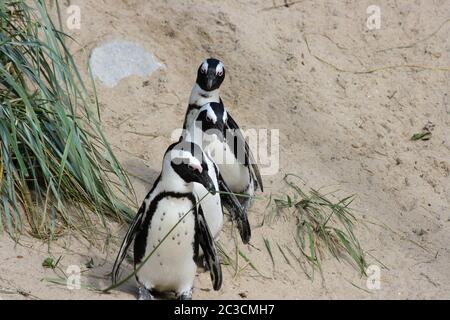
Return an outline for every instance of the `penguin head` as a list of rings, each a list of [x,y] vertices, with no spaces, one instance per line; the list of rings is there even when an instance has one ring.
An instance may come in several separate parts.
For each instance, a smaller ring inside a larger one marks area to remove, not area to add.
[[[206,91],[212,91],[218,89],[222,83],[225,77],[225,69],[223,63],[219,60],[214,58],[205,59],[201,64],[198,69],[196,82],[200,87],[202,89]]]
[[[222,102],[218,103],[214,102],[210,102],[202,106],[199,111],[198,115],[195,121],[196,125],[201,125],[201,128],[204,134],[211,135],[216,135],[218,139],[222,142],[224,141],[224,129],[227,121],[228,115]]]
[[[200,147],[193,142],[181,141],[170,146],[166,153],[165,158],[170,161],[170,165],[177,175],[178,175],[187,183],[192,183],[196,182],[201,184],[209,191],[214,194],[216,192],[214,184],[209,175],[208,166],[205,160],[205,155]]]

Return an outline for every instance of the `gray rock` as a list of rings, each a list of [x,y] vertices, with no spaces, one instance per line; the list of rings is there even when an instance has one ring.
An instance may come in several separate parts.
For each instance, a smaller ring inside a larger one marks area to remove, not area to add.
[[[90,59],[90,67],[94,77],[100,80],[102,84],[108,87],[113,87],[117,85],[120,80],[133,75],[144,77],[148,76],[156,70],[164,66],[155,59],[151,53],[149,53],[141,46],[132,42],[119,40],[114,40],[93,49]]]

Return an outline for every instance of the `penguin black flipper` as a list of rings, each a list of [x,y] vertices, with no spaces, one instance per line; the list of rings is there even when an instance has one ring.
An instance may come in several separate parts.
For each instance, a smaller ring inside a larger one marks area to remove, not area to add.
[[[142,219],[144,215],[145,203],[143,203],[128,229],[120,248],[119,252],[114,263],[112,271],[112,283],[115,284],[117,283],[121,265],[126,256],[126,254],[136,235],[138,229],[142,222]]]
[[[226,123],[225,130],[230,130],[229,132],[232,134],[233,140],[235,139],[238,141],[232,141],[234,142],[235,154],[239,154],[236,151],[237,146],[244,146],[245,150],[245,165],[251,165],[252,169],[251,171],[257,182],[257,187],[258,185],[263,193],[264,191],[262,179],[259,168],[249,147],[247,142],[242,135],[242,133],[239,127],[235,121],[228,112],[228,118]],[[227,132],[224,132],[224,136],[227,137]]]
[[[112,273],[112,283],[115,284],[117,283],[121,265],[126,256],[126,254],[129,248],[136,236],[136,235],[142,224],[146,209],[146,200],[142,204],[134,218],[129,227],[122,243],[120,249],[113,266]],[[145,199],[149,198],[159,181],[161,177],[160,175],[156,180],[153,187],[147,195]]]
[[[236,222],[243,243],[245,244],[249,243],[251,236],[251,229],[246,212],[242,207],[239,201],[229,188],[220,174],[219,175],[218,182],[220,191],[225,192],[221,194],[221,199],[224,205],[230,213],[232,217],[232,220]]]
[[[214,240],[211,234],[202,210],[200,205],[197,214],[197,228],[199,243],[203,251],[206,263],[210,271],[211,278],[214,290],[220,290],[222,283],[222,273],[219,255],[216,248]]]

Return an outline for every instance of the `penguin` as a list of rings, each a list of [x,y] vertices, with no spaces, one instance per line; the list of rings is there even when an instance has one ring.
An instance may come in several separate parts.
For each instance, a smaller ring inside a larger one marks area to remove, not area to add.
[[[220,60],[213,58],[209,58],[202,62],[197,71],[197,75],[196,82],[193,87],[190,95],[188,107],[185,117],[183,128],[185,130],[187,122],[192,123],[196,117],[196,115],[201,107],[207,103],[212,102],[220,103],[221,99],[219,95],[219,89],[225,77],[225,69],[223,64]]]
[[[246,244],[250,241],[251,235],[251,230],[247,215],[243,209],[238,199],[232,192],[222,177],[218,168],[212,159],[209,150],[205,147],[213,141],[218,143],[222,143],[224,139],[223,134],[228,115],[222,103],[211,102],[206,104],[200,108],[194,121],[188,122],[182,136],[183,140],[193,142],[201,146],[205,154],[205,162],[207,163],[209,175],[214,184],[215,189],[217,193],[213,195],[206,190],[202,184],[194,183],[194,191],[199,198],[206,196],[202,201],[200,205],[202,207],[207,223],[214,238],[217,239],[222,228],[224,215],[223,211],[222,202],[224,202],[229,210],[232,220],[236,222],[242,241]],[[223,193],[217,192],[222,191]]]
[[[262,192],[264,191],[262,180],[258,167],[251,151],[238,125],[228,111],[224,129],[224,141],[220,143],[216,141],[208,148],[216,152],[211,152],[212,158],[218,166],[224,180],[233,193],[242,194],[238,197],[245,212],[250,208],[253,197],[258,186]],[[223,103],[219,93],[220,87],[225,77],[225,69],[224,64],[219,60],[214,58],[210,58],[203,61],[198,68],[196,82],[193,86],[189,100],[189,104],[186,113],[183,128],[194,121],[201,107],[207,103],[213,102],[218,103]]]
[[[175,294],[176,298],[183,300],[192,298],[192,290],[197,268],[196,259],[201,246],[210,273],[214,290],[219,290],[222,283],[222,273],[219,258],[215,244],[202,209],[198,204],[199,200],[194,193],[194,183],[201,183],[205,189],[215,193],[215,186],[209,175],[209,171],[203,151],[197,144],[186,141],[179,141],[168,148],[163,158],[162,171],[141,206],[126,234],[113,267],[112,276],[112,282],[117,283],[120,267],[131,244],[134,239],[134,269],[140,268],[136,274],[139,291],[139,300],[152,300],[156,295]]]

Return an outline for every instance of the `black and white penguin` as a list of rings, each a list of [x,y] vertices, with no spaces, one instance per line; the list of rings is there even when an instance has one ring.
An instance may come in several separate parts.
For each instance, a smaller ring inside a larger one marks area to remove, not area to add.
[[[210,153],[218,167],[224,180],[231,190],[235,193],[244,195],[238,198],[246,212],[251,205],[251,201],[258,186],[263,192],[263,184],[259,169],[250,149],[238,125],[231,115],[227,111],[227,120],[224,127],[224,134],[225,140],[220,143],[215,143],[208,148],[215,151]],[[215,102],[222,103],[219,93],[220,87],[225,77],[225,69],[222,62],[214,58],[210,58],[203,61],[198,69],[196,82],[192,90],[186,115],[183,128],[186,128],[187,124],[194,121],[201,107],[207,103]]]
[[[225,77],[225,69],[222,62],[213,58],[205,59],[198,68],[196,82],[192,89],[183,127],[186,128],[186,124],[193,122],[199,109],[204,105],[210,102],[215,102],[217,103],[221,101],[219,94],[219,89]]]
[[[164,156],[161,173],[148,194],[128,230],[122,244],[114,265],[112,273],[113,284],[117,282],[120,268],[129,247],[134,239],[134,263],[135,269],[140,268],[136,275],[139,288],[139,300],[146,300],[153,299],[155,294],[175,293],[176,297],[180,299],[191,299],[193,284],[196,272],[199,246],[202,248],[206,263],[211,275],[214,290],[219,290],[222,282],[222,276],[220,263],[215,244],[204,215],[194,191],[194,183],[200,183],[208,190],[215,192],[215,186],[209,175],[208,165],[205,161],[205,156],[201,148],[193,142],[181,141],[170,146]],[[153,250],[156,250],[150,258],[144,262]]]
[[[247,214],[243,209],[238,199],[232,192],[222,177],[218,168],[212,159],[207,146],[214,142],[219,143],[223,143],[224,139],[223,134],[228,115],[222,103],[211,102],[206,104],[200,108],[194,121],[188,122],[182,136],[182,140],[194,142],[202,147],[205,154],[205,162],[207,163],[209,175],[214,184],[215,190],[224,192],[222,193],[211,194],[199,183],[194,183],[194,191],[199,198],[205,196],[200,205],[202,207],[207,223],[214,238],[217,239],[222,228],[223,222],[223,211],[222,202],[224,202],[237,226],[243,242],[248,243],[251,237],[251,229],[248,220]]]

